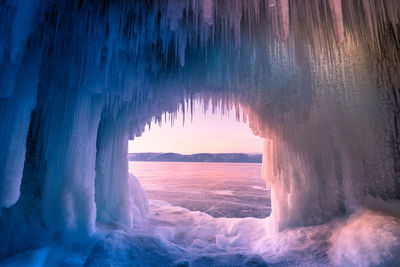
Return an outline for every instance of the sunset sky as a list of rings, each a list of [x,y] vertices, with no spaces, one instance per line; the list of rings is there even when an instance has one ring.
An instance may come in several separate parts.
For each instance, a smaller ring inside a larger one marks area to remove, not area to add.
[[[186,121],[183,127],[183,113],[179,112],[173,126],[171,126],[171,121],[167,120],[167,123],[162,125],[161,127],[153,122],[151,126],[151,131],[147,128],[141,137],[136,137],[135,141],[129,141],[129,153],[152,152],[173,152],[183,154],[206,153],[234,153],[238,152],[247,153],[261,153],[262,149],[262,139],[254,135],[249,127],[248,123],[238,122],[235,116],[235,111],[231,111],[228,115],[220,112],[213,114],[210,110],[204,114],[202,106],[197,102],[192,123],[190,120],[190,114],[186,114]]]

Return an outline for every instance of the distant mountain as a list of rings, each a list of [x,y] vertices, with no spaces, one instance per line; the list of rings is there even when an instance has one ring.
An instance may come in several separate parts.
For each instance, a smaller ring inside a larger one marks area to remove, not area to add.
[[[208,153],[203,153],[188,155],[184,155],[176,153],[130,153],[128,156],[129,161],[147,161],[170,162],[221,162],[244,163],[262,163],[262,154],[231,153],[220,153],[216,154]]]

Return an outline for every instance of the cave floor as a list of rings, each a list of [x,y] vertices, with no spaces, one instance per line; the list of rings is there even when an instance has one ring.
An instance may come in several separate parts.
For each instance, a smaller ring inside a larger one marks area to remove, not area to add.
[[[293,228],[279,232],[273,231],[273,223],[270,217],[264,219],[250,218],[215,218],[205,213],[171,205],[162,201],[150,200],[150,213],[141,222],[129,229],[120,225],[98,225],[98,232],[91,241],[80,244],[61,244],[57,242],[44,244],[41,248],[15,255],[2,262],[0,266],[191,266],[195,267],[216,266],[334,266],[333,260],[347,256],[355,257],[359,262],[370,262],[386,255],[388,250],[396,248],[396,239],[386,247],[378,241],[374,244],[370,244],[366,241],[385,235],[399,236],[400,223],[398,210],[394,209],[385,210],[380,206],[361,208],[352,215],[336,219],[323,225]],[[396,261],[398,255],[392,255]],[[369,254],[363,253],[370,250]]]

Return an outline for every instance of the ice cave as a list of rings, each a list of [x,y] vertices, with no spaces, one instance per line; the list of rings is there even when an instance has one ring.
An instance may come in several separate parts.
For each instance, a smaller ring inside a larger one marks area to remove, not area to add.
[[[400,266],[400,2],[395,0],[81,0],[0,0],[0,266]],[[150,207],[138,180],[128,174],[127,141],[140,134],[152,119],[158,119],[166,112],[175,112],[181,104],[196,100],[208,101],[227,110],[241,104],[249,118],[252,131],[264,139],[262,174],[272,191],[272,215],[265,219],[238,219],[216,218],[174,207],[158,207],[160,217],[176,214],[175,221],[166,226],[153,223],[154,207]]]

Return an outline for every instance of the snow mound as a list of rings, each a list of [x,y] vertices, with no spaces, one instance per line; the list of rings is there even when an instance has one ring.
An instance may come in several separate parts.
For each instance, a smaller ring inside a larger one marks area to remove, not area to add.
[[[382,207],[379,209],[362,209],[353,214],[344,225],[335,230],[332,236],[332,247],[330,251],[331,257],[334,263],[339,266],[400,266],[400,213],[396,213],[393,209]]]
[[[87,259],[84,266],[163,266],[167,267],[172,266],[180,267],[187,266],[197,267],[204,266],[267,266],[266,262],[259,256],[255,255],[249,255],[238,253],[218,252],[199,255],[189,253],[182,248],[168,242],[155,235],[141,232],[126,232],[118,230],[98,242],[93,249]]]

